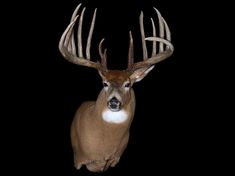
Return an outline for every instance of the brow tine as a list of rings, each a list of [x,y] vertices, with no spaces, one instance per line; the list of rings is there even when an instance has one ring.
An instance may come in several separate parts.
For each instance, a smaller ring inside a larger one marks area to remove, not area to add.
[[[131,31],[129,31],[129,39],[130,37],[129,46],[128,61],[128,69],[132,69],[131,68],[134,62],[134,50],[133,43],[133,39]]]

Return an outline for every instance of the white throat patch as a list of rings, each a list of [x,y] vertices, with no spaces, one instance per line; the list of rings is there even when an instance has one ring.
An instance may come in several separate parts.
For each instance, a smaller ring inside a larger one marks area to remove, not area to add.
[[[126,111],[123,110],[115,112],[112,111],[107,109],[108,110],[103,111],[102,116],[103,120],[109,123],[114,123],[119,124],[117,123],[122,123],[127,120],[128,115],[127,115]]]

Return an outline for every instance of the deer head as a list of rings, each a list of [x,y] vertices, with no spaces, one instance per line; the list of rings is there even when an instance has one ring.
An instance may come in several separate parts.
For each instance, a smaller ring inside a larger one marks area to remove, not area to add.
[[[59,43],[59,49],[64,58],[75,64],[89,67],[97,69],[103,81],[103,88],[95,102],[87,102],[83,103],[76,113],[71,129],[71,137],[74,154],[75,167],[79,169],[84,163],[90,171],[104,171],[110,166],[115,166],[127,145],[128,141],[130,124],[134,115],[135,103],[134,93],[131,87],[134,83],[142,80],[154,67],[157,63],[167,58],[172,54],[174,49],[171,43],[171,35],[167,24],[158,10],[154,8],[157,14],[159,23],[159,35],[157,35],[154,20],[151,18],[153,32],[151,37],[145,37],[143,18],[143,13],[142,11],[139,18],[143,53],[143,60],[135,63],[134,61],[133,40],[131,30],[129,33],[130,40],[129,44],[128,65],[127,70],[109,70],[107,67],[107,49],[103,49],[102,46],[104,39],[102,39],[99,45],[99,49],[100,61],[93,62],[95,60],[90,58],[90,47],[95,24],[96,14],[97,10],[95,9],[88,36],[86,46],[86,55],[83,54],[82,37],[82,27],[85,8],[83,8],[79,19],[79,23],[77,31],[77,44],[75,44],[74,33],[74,26],[78,19],[78,15],[77,14],[81,5],[79,3],[73,14],[70,23],[64,32]],[[149,59],[146,45],[146,41],[152,41],[152,53]],[[96,139],[100,139],[102,142]]]

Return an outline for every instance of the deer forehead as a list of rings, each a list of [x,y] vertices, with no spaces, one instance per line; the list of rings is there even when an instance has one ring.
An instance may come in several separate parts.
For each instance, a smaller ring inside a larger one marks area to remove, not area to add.
[[[118,85],[122,85],[122,84],[130,79],[129,76],[130,74],[128,72],[119,70],[112,70],[108,71],[105,75],[106,82],[107,81],[111,83],[117,84]]]

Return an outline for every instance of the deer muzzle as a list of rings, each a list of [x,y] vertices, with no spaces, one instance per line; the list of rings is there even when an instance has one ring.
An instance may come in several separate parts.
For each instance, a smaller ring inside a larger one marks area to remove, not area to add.
[[[114,97],[110,99],[107,104],[108,108],[112,111],[116,112],[121,110],[121,107],[122,103],[115,97]]]

